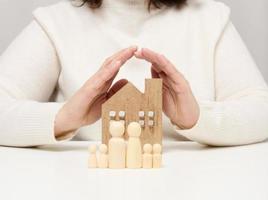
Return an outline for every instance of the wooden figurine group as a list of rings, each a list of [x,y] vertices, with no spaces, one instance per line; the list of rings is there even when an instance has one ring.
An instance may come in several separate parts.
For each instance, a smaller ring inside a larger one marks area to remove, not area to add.
[[[150,145],[152,144],[146,144],[142,147],[140,138],[141,132],[141,125],[136,122],[132,122],[128,125],[127,130],[128,138],[128,142],[126,143],[123,137],[125,132],[125,128],[124,121],[110,121],[109,131],[111,135],[111,137],[108,143],[108,148],[106,144],[101,144],[99,147],[99,153],[98,160],[96,153],[97,149],[96,145],[89,146],[89,151],[90,155],[89,160],[89,168],[109,168],[113,169],[132,168],[132,169],[143,168],[149,169],[150,168],[161,168],[162,156],[161,154],[162,150],[162,146],[159,144]]]

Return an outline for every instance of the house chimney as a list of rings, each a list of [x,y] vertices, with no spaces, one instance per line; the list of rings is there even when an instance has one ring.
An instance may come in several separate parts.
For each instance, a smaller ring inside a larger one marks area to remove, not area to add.
[[[162,106],[162,79],[146,79],[145,82],[145,95],[148,103],[152,110],[155,106],[160,105]]]

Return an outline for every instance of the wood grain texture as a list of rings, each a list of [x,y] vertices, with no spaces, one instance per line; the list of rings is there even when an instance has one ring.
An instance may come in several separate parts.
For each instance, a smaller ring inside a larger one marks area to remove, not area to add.
[[[129,123],[134,122],[144,121],[144,125],[142,129],[141,137],[140,137],[142,145],[148,143],[153,144],[157,143],[162,144],[162,79],[145,79],[145,92],[143,93],[136,88],[132,83],[128,83],[115,94],[107,101],[102,105],[102,142],[107,145],[110,138],[109,129],[109,124],[110,120],[125,120],[125,131]],[[145,115],[141,119],[139,116],[139,111],[144,111]],[[124,111],[125,115],[123,118],[119,116],[120,111]],[[110,117],[110,111],[115,111],[115,117]],[[124,137],[127,141],[128,137],[125,132]],[[148,124],[153,122],[152,127]],[[148,116],[152,115],[151,111],[153,112],[153,116]]]

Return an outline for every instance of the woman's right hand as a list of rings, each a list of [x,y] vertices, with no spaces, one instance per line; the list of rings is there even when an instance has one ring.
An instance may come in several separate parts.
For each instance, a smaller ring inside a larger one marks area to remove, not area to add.
[[[100,118],[101,114],[101,105],[128,82],[124,79],[118,81],[111,87],[113,81],[120,69],[125,63],[127,61],[134,56],[134,54],[137,50],[136,46],[131,47],[127,48],[120,51],[105,60],[105,61],[99,70],[71,97],[61,109],[58,113],[55,120],[55,136],[58,137],[75,130],[83,126],[91,124],[95,122]]]

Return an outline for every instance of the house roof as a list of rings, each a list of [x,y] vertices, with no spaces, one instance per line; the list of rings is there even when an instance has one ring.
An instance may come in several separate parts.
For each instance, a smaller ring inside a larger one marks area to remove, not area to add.
[[[109,104],[120,98],[125,97],[123,96],[127,97],[124,99],[129,99],[130,95],[129,97],[130,93],[134,98],[140,97],[143,93],[138,90],[132,83],[129,82],[124,86],[117,92],[104,103],[103,102],[103,106],[107,105],[105,104]]]

